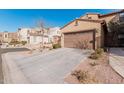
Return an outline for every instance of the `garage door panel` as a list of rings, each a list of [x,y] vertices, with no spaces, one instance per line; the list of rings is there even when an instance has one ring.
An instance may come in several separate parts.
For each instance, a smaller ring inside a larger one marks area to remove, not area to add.
[[[80,44],[81,46],[84,42],[88,44],[84,44],[89,46],[86,47],[91,48],[93,48],[93,31],[91,32],[87,32],[83,33],[85,32],[82,32],[78,33],[80,32],[76,33],[72,33],[64,34],[64,46],[67,47],[72,47],[70,48],[74,47],[72,48],[78,48],[77,44],[78,46]]]

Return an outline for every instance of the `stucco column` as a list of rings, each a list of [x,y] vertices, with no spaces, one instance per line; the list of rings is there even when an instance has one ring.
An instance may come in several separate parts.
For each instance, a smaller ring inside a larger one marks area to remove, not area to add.
[[[64,47],[64,34],[62,34],[61,37],[61,47]]]

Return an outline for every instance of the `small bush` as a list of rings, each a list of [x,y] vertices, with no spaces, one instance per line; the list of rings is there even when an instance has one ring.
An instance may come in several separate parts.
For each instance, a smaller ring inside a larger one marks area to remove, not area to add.
[[[101,55],[104,51],[102,48],[99,48],[95,50],[96,53]]]
[[[91,66],[95,66],[99,64],[95,62],[91,62],[90,64]]]
[[[21,41],[22,46],[23,45],[27,44],[27,41]]]
[[[89,58],[94,59],[95,59],[95,60],[99,58],[100,55],[95,52],[93,53],[89,56]]]
[[[73,76],[75,76],[80,83],[88,84],[88,83],[92,84],[90,83],[98,83],[100,82],[96,79],[97,78],[92,76],[92,78],[89,73],[87,72],[89,71],[85,71],[77,70],[79,71],[75,71],[70,74]]]
[[[97,59],[101,56],[104,51],[102,48],[99,48],[95,50],[95,52],[90,55],[89,58],[93,59]]]
[[[61,45],[59,44],[53,44],[53,49],[61,48]]]
[[[82,82],[82,83],[86,80],[88,76],[88,72],[86,71],[82,71],[81,70],[77,71],[72,72],[71,76],[72,75],[77,77],[76,78],[80,81],[78,82]]]
[[[15,45],[20,44],[20,42],[14,39],[12,39],[9,44],[10,45],[12,45],[17,46]]]
[[[49,50],[52,50],[52,48],[49,48]]]

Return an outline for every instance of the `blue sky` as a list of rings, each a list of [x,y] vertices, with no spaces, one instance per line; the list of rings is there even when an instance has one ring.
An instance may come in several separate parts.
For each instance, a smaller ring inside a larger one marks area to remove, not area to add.
[[[115,11],[118,11],[114,9],[47,9],[49,10],[45,9],[36,9],[38,10],[33,9],[27,10],[29,9],[21,9],[17,10],[13,9],[9,10],[10,9],[6,10],[4,9],[2,10],[1,8],[0,13],[0,32],[6,31],[10,32],[14,32],[17,31],[18,28],[26,28],[24,27],[29,28],[36,27],[37,25],[38,20],[42,20],[45,25],[45,27],[51,27],[58,26],[62,27],[63,26],[70,21],[75,19],[76,18],[80,17],[82,15],[86,14],[88,12],[94,12],[104,14]]]

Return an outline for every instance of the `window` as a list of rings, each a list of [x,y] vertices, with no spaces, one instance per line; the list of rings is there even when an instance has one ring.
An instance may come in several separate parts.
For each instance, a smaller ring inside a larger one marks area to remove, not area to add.
[[[30,33],[30,30],[27,30],[27,33]]]
[[[124,22],[124,13],[121,13],[120,16],[120,22]]]
[[[28,41],[30,38],[31,37],[27,37]]]
[[[75,26],[78,26],[78,21],[76,19]]]
[[[124,38],[124,35],[118,35],[119,40],[120,39]]]
[[[88,17],[88,19],[92,19],[92,17]]]
[[[36,37],[34,36],[33,40],[34,39],[33,41],[36,42]]]
[[[7,34],[5,34],[5,38],[7,38]]]

